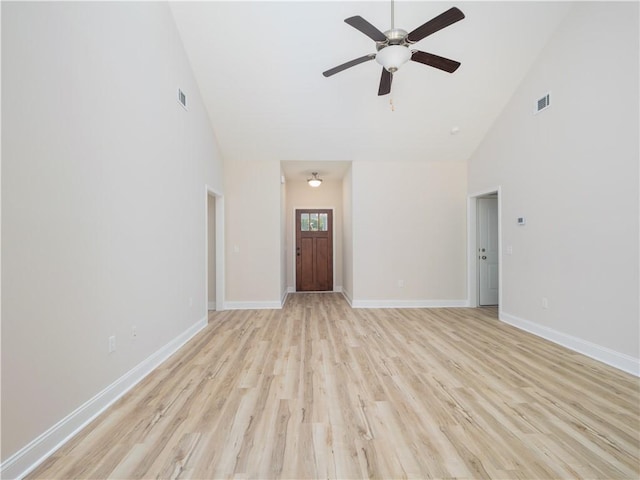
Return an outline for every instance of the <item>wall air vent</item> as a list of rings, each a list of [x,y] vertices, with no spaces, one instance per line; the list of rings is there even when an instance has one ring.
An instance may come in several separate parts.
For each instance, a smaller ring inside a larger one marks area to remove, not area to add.
[[[535,103],[534,114],[536,114],[549,107],[550,105],[550,93],[548,93],[541,97],[542,98],[537,99]]]
[[[178,98],[177,96],[178,101],[185,109],[186,110],[187,109],[187,105],[186,94],[180,89],[178,89]]]

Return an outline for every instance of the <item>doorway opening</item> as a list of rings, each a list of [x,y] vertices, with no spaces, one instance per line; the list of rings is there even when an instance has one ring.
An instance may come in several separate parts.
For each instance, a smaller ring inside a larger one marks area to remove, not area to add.
[[[207,300],[207,310],[215,310],[219,311],[224,310],[224,202],[223,196],[209,187],[206,187],[206,239],[205,243],[206,251],[206,256],[205,297]]]
[[[469,303],[471,307],[488,306],[497,306],[500,310],[502,290],[502,253],[501,242],[502,238],[501,219],[501,204],[500,187],[468,196],[468,281]]]

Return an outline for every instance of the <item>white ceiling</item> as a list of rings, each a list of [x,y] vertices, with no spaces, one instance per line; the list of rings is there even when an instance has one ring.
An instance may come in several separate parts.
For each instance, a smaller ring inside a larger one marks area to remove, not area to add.
[[[343,1],[173,2],[171,7],[225,160],[283,160],[288,177],[316,170],[330,174],[332,162],[338,161],[336,172],[344,171],[344,162],[363,160],[424,161],[465,161],[472,154],[568,10],[571,3],[551,2],[395,2],[395,26],[410,31],[454,5],[462,10],[466,18],[416,43],[415,48],[462,62],[460,67],[453,75],[415,62],[408,62],[394,75],[391,96],[376,96],[382,67],[372,60],[325,79],[321,72],[350,60],[376,51],[374,42],[342,20],[358,14],[383,31],[390,28],[390,1]],[[450,131],[456,126],[460,131],[454,135]]]

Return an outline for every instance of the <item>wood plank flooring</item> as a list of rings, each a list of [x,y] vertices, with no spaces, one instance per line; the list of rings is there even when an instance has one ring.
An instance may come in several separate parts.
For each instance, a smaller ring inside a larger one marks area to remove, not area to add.
[[[226,311],[210,314],[209,327],[33,472],[28,478],[66,479],[95,478],[250,479],[357,478],[458,478],[535,479],[568,478],[640,478],[640,433],[639,379],[499,322],[494,309],[351,309],[340,294],[292,294],[283,310]]]

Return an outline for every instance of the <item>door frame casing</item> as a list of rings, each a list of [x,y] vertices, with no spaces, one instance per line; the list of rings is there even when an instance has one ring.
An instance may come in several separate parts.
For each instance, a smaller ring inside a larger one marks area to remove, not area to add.
[[[502,311],[503,276],[502,241],[502,199],[501,186],[491,188],[476,192],[467,196],[467,243],[468,247],[467,256],[467,282],[468,302],[470,307],[479,307],[478,280],[479,271],[477,264],[477,255],[478,243],[477,227],[478,217],[477,213],[478,203],[478,199],[493,194],[497,194],[498,210],[498,303],[499,315]]]
[[[332,255],[332,278],[333,292],[336,292],[336,265],[336,256],[335,252],[336,240],[335,215],[335,207],[309,206],[294,206],[291,217],[292,221],[292,226],[291,230],[292,238],[292,250],[291,254],[292,262],[292,285],[287,288],[292,293],[296,292],[297,279],[296,262],[297,262],[296,253],[297,240],[296,237],[296,210],[331,210],[332,212]],[[313,292],[304,292],[307,293],[315,293]],[[327,293],[325,292],[316,292],[319,293]]]
[[[208,227],[208,197],[211,196],[215,198],[215,251],[216,303],[216,311],[221,311],[225,309],[225,265],[224,260],[225,256],[224,241],[224,196],[209,186],[205,184],[205,266],[205,295],[206,311],[208,311],[209,304],[208,297],[208,252],[209,248]]]

